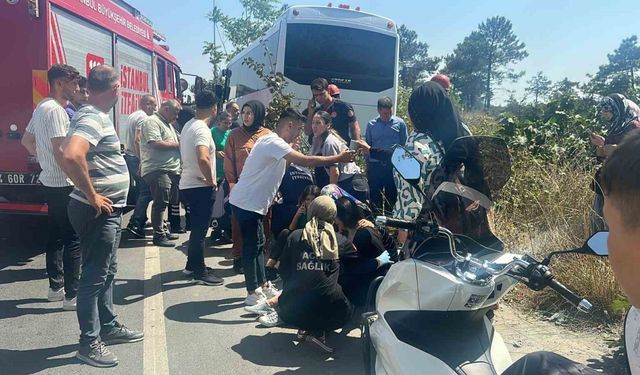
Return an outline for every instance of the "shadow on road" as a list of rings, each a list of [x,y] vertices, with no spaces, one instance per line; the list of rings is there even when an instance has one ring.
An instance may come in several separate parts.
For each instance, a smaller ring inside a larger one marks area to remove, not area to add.
[[[611,345],[613,350],[609,353],[597,359],[592,359],[587,361],[587,365],[592,368],[603,371],[608,374],[625,375],[631,375],[628,370],[628,366],[622,338]]]
[[[21,269],[0,270],[0,284],[8,284],[16,282],[28,281],[42,279],[47,279],[47,274],[45,269],[40,269],[25,268]]]
[[[56,308],[44,308],[24,307],[20,307],[24,305],[40,303],[49,303],[46,298],[26,298],[28,299],[8,300],[0,300],[0,320],[9,318],[13,318],[28,315],[36,315],[52,313],[61,311],[61,304],[50,304]]]
[[[26,374],[31,374],[70,364],[79,363],[75,357],[75,352],[77,349],[77,344],[71,344],[62,346],[29,350],[10,350],[0,349],[0,368],[3,374],[21,375]],[[53,357],[65,356],[61,358],[55,358]]]
[[[178,304],[168,307],[165,311],[165,317],[174,321],[188,323],[211,323],[225,325],[242,324],[246,324],[249,320],[221,320],[208,317],[208,316],[229,310],[241,308],[244,306],[244,299],[240,298],[228,298],[223,300],[213,301],[195,301]]]
[[[334,354],[327,354],[312,344],[307,342],[296,343],[294,340],[296,336],[294,330],[290,333],[275,332],[260,336],[248,336],[242,339],[240,343],[233,346],[232,350],[241,355],[242,359],[261,366],[265,366],[289,368],[298,368],[294,370],[284,370],[275,374],[362,374],[363,372],[359,341],[357,337],[351,337],[340,334],[332,334],[327,337],[327,343],[335,349]]]

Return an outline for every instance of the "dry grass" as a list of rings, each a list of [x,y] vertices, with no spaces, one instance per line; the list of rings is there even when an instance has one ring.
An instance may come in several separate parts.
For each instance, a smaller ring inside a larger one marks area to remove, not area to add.
[[[512,151],[513,166],[511,179],[498,198],[493,218],[496,233],[505,243],[510,251],[532,255],[537,259],[541,259],[552,251],[572,249],[583,245],[591,232],[589,218],[594,195],[590,187],[594,172],[574,165],[539,161],[529,154]],[[560,256],[555,257],[551,265],[557,279],[589,300],[594,306],[592,315],[578,319],[598,323],[618,323],[629,305],[617,284],[607,259],[581,255]],[[579,317],[577,313],[554,291],[533,292],[521,286],[511,298],[538,312],[552,314],[565,307],[568,315]],[[500,127],[489,116],[478,114],[465,115],[465,121],[472,127],[474,134],[492,135]]]
[[[553,251],[570,249],[582,246],[590,234],[589,216],[593,199],[593,193],[590,188],[592,172],[555,164],[538,162],[527,154],[513,155],[514,161],[512,178],[499,198],[494,217],[494,226],[499,237],[515,252],[526,253],[540,259]],[[620,319],[625,304],[620,290],[617,285],[607,259],[581,255],[562,255],[553,259],[552,268],[558,280],[588,299],[594,306],[593,314],[588,320],[599,322],[612,322]],[[532,308],[549,313],[557,312],[559,307],[565,305],[564,300],[551,290],[535,293],[521,287],[518,294],[524,297],[525,303]]]

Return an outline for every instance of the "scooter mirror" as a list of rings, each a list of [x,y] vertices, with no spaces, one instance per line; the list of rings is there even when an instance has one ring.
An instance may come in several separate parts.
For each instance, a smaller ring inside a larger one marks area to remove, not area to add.
[[[421,173],[421,162],[408,150],[402,146],[396,145],[393,150],[391,157],[391,163],[403,179],[410,183],[415,184],[419,181]]]
[[[585,246],[594,253],[599,256],[608,256],[608,246],[607,244],[609,233],[608,231],[602,231],[596,233],[589,238]]]

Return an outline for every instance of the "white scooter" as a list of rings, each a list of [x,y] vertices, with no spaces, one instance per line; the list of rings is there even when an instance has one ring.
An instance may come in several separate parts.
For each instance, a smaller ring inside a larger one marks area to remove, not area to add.
[[[422,215],[415,221],[402,221],[381,216],[376,219],[377,225],[408,229],[411,234],[402,252],[404,259],[392,265],[386,276],[373,282],[369,291],[370,312],[363,314],[362,338],[366,373],[381,375],[427,374],[440,375],[499,375],[513,363],[502,337],[494,328],[489,317],[499,300],[520,281],[535,291],[549,286],[585,313],[592,308],[590,303],[554,279],[548,265],[553,255],[566,252],[595,254],[597,249],[602,249],[603,236],[606,250],[606,233],[598,233],[579,249],[553,253],[540,263],[531,257],[501,251],[501,243],[480,243],[465,236],[457,235],[439,225],[427,215]],[[418,189],[421,166],[415,154],[397,145],[392,155],[392,163],[400,175]],[[482,204],[488,200],[479,190],[454,184],[439,188],[450,193],[456,192],[467,199]],[[476,142],[467,138],[467,144]]]

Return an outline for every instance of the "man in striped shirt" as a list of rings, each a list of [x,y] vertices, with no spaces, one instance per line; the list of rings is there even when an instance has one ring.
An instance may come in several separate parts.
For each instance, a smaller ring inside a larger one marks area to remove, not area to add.
[[[109,114],[118,99],[120,85],[118,72],[112,67],[101,64],[91,70],[88,78],[89,104],[80,109],[73,118],[65,143],[63,157],[64,170],[75,184],[68,207],[69,219],[79,236],[83,259],[77,302],[77,313],[80,329],[80,347],[75,357],[95,367],[110,367],[118,364],[118,359],[104,346],[109,344],[141,341],[144,333],[127,328],[118,322],[113,307],[113,283],[117,268],[116,252],[120,242],[122,210],[125,206],[129,185],[129,175],[125,160],[120,152],[120,142]]]
[[[60,165],[62,154],[60,147],[68,131],[69,125],[69,118],[63,107],[74,95],[79,88],[78,82],[80,75],[76,69],[68,65],[56,64],[48,71],[48,79],[50,87],[50,96],[42,100],[36,107],[21,142],[32,155],[37,155],[42,170],[39,179],[44,187],[48,209],[48,240],[46,248],[46,266],[49,279],[49,288],[48,297],[49,301],[63,301],[63,310],[75,310],[81,259],[78,237],[69,221],[67,210],[69,195],[73,189],[73,183],[67,178]]]

